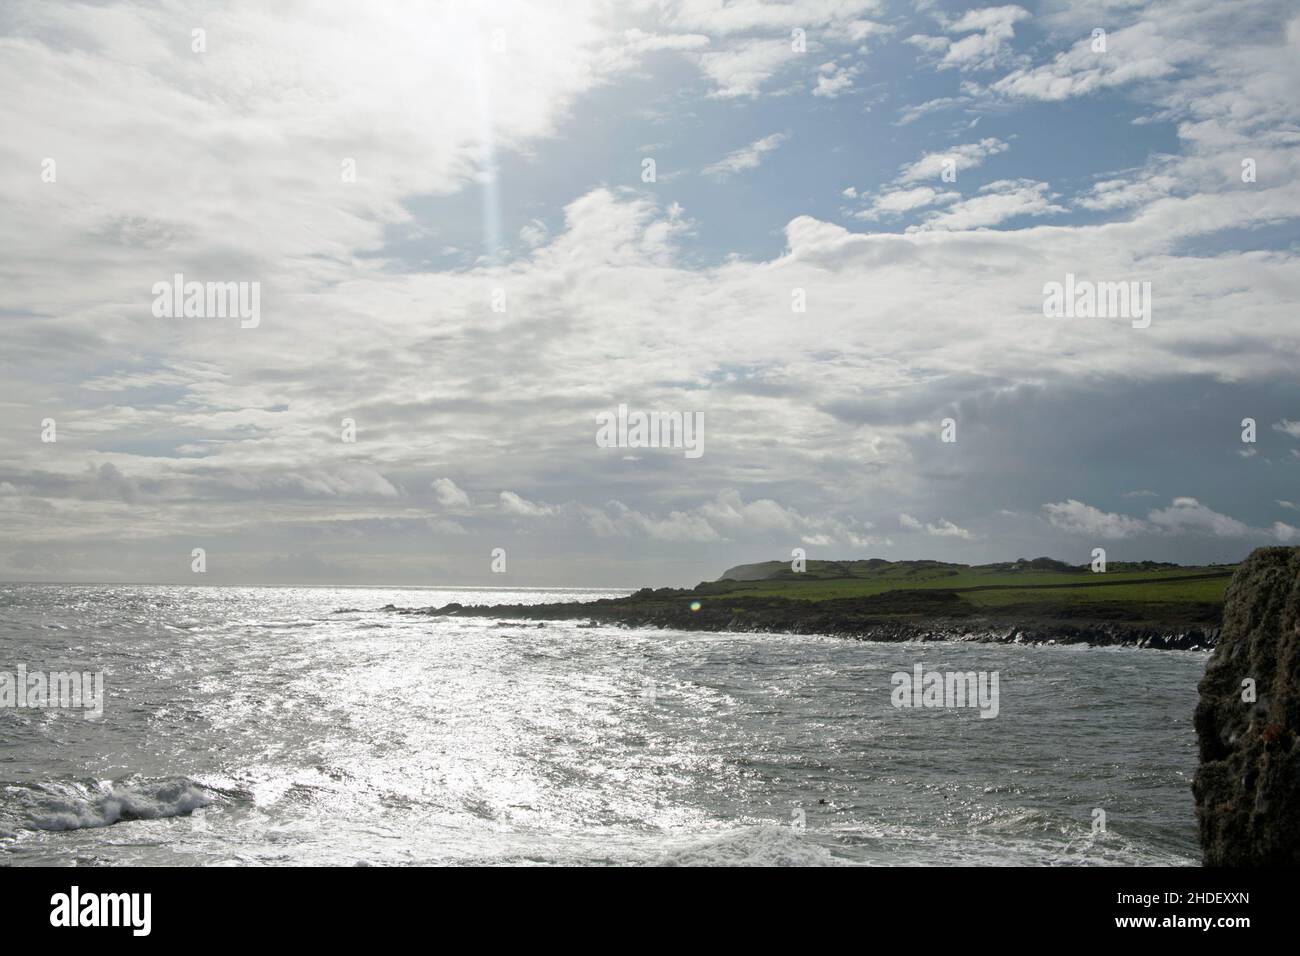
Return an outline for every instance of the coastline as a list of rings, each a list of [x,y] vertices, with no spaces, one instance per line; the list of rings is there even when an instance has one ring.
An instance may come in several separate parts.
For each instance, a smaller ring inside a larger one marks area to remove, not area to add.
[[[1190,621],[1177,623],[1080,619],[1060,620],[1021,620],[943,615],[884,615],[864,600],[809,602],[776,598],[729,602],[686,602],[692,591],[664,595],[646,590],[625,598],[533,605],[464,605],[453,603],[440,607],[404,608],[388,605],[380,610],[409,615],[494,617],[538,622],[584,620],[590,625],[663,628],[724,633],[777,633],[810,634],[883,642],[919,641],[1050,645],[1126,646],[1162,650],[1211,650],[1219,643],[1219,625]]]

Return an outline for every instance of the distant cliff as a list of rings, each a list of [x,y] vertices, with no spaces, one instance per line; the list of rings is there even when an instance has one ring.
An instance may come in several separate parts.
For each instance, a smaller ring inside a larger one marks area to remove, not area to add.
[[[1300,548],[1265,548],[1256,551],[1238,568],[1227,590],[1220,639],[1199,687],[1201,697],[1194,717],[1201,759],[1193,786],[1205,866],[1300,865],[1300,566]]]

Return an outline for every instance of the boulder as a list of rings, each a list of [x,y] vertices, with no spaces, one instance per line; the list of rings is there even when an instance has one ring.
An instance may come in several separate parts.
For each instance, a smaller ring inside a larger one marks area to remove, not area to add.
[[[1194,716],[1201,761],[1192,784],[1205,866],[1300,866],[1300,548],[1273,547],[1257,549],[1236,571],[1227,591],[1220,637],[1199,686],[1200,699]]]

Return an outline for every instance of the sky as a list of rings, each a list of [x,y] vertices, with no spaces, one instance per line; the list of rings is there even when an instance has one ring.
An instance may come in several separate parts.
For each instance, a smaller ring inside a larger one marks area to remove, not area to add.
[[[1288,0],[1096,0],[995,5],[899,0],[365,3],[9,3],[0,17],[0,581],[586,586],[693,585],[737,564],[772,559],[925,558],[974,563],[1046,556],[1086,564],[1099,546],[1110,560],[1233,562],[1260,545],[1300,544],[1300,8]],[[599,421],[620,406],[702,422],[700,451],[598,441]],[[1115,297],[1060,314],[1047,306],[1051,283],[1134,289],[1127,312]],[[192,311],[166,293],[178,274],[201,287]],[[221,310],[205,293],[231,282],[248,308]]]

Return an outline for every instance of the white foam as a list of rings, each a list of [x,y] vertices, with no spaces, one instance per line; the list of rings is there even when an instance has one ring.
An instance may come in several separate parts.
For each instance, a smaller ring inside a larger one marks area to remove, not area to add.
[[[192,781],[182,778],[122,787],[101,784],[99,793],[78,784],[46,785],[32,795],[31,802],[24,808],[31,828],[45,830],[71,830],[109,826],[122,821],[157,819],[189,814],[194,810],[212,803],[213,799]]]
[[[670,866],[827,866],[841,863],[826,848],[812,841],[806,834],[788,826],[765,824],[734,829],[700,840],[694,840],[669,851],[656,861],[657,865]]]

